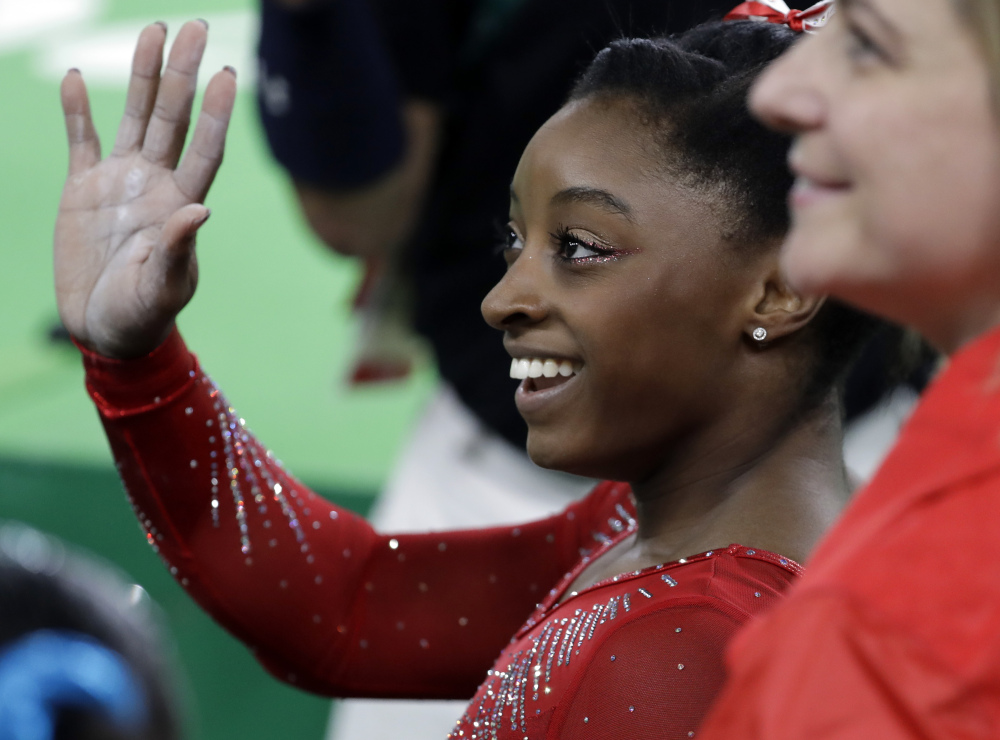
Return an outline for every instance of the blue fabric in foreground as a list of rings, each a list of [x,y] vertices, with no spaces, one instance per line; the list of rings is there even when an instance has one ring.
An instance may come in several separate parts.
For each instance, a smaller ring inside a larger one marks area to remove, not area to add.
[[[137,727],[145,721],[147,713],[145,698],[138,679],[120,655],[83,634],[65,631],[41,630],[27,635],[0,652],[0,740],[52,740],[59,710],[65,708],[91,709],[124,729]]]

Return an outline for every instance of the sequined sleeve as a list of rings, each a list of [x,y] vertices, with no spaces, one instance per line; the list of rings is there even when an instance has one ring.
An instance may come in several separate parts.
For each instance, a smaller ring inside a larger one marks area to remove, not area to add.
[[[150,543],[182,586],[222,624],[251,647],[258,659],[278,677],[315,692],[345,696],[457,698],[470,696],[498,654],[541,597],[578,560],[581,547],[594,544],[588,522],[601,514],[594,495],[554,517],[522,526],[440,534],[381,535],[362,519],[333,505],[303,486],[257,441],[175,332],[165,344],[146,357],[120,362],[84,352],[88,389],[101,415],[127,495]]]

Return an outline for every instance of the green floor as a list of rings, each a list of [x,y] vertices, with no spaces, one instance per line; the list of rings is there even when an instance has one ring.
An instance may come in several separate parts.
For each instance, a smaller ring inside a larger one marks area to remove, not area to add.
[[[325,254],[301,225],[281,176],[266,156],[248,86],[253,3],[241,0],[79,0],[22,4],[36,16],[11,19],[14,3],[0,4],[0,237],[0,437],[0,518],[26,521],[117,562],[166,609],[191,696],[192,739],[320,737],[328,703],[283,686],[265,675],[241,648],[187,600],[143,542],[118,485],[96,416],[82,389],[82,375],[75,351],[45,339],[56,316],[51,287],[51,229],[66,164],[64,136],[58,102],[58,70],[77,65],[92,83],[92,103],[103,142],[111,143],[123,100],[123,77],[109,57],[145,22],[166,17],[175,31],[182,17],[206,17],[211,25],[209,53],[213,64],[236,61],[244,88],[234,116],[225,162],[208,201],[214,215],[199,237],[201,287],[179,322],[187,340],[252,428],[298,476],[329,496],[358,510],[366,510],[433,381],[429,368],[405,384],[362,391],[346,389],[341,381],[349,360],[354,329],[346,310],[356,277],[354,266]],[[78,16],[59,26],[42,11],[59,5],[76,8]]]

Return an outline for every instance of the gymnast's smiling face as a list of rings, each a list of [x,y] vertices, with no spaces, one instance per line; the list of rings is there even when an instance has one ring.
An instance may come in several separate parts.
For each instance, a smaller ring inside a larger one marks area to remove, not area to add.
[[[512,182],[506,275],[483,301],[483,315],[492,326],[504,332],[504,344],[512,358],[512,375],[523,378],[516,392],[516,405],[529,426],[528,453],[541,466],[590,476],[636,482],[648,479],[679,444],[722,424],[730,424],[729,412],[746,390],[740,359],[746,352],[746,324],[760,270],[746,270],[746,260],[735,258],[720,218],[721,199],[684,185],[668,173],[651,128],[628,99],[583,98],[566,105],[537,132],[524,152]],[[758,258],[776,263],[776,248]]]

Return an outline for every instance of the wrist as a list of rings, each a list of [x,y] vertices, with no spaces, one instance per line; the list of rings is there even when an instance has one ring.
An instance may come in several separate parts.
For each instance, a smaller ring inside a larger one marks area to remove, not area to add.
[[[102,415],[106,417],[122,417],[164,406],[186,390],[198,375],[198,360],[188,350],[179,332],[173,328],[163,343],[144,355],[125,359],[105,356],[84,345],[77,338],[72,339],[83,355],[87,389]]]

